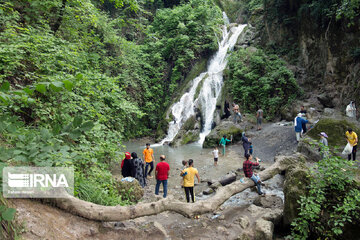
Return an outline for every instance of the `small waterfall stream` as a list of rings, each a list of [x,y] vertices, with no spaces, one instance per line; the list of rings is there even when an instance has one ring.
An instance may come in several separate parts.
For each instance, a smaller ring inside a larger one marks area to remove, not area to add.
[[[160,143],[161,145],[167,142],[171,142],[175,137],[183,125],[191,116],[195,115],[195,108],[197,107],[201,110],[203,125],[202,132],[201,130],[199,143],[202,144],[206,136],[210,133],[212,125],[217,99],[220,95],[223,83],[223,71],[227,64],[228,51],[232,50],[237,41],[238,37],[245,27],[247,25],[239,25],[230,29],[229,29],[229,21],[225,13],[223,13],[224,17],[224,25],[222,28],[222,38],[219,44],[219,49],[210,60],[207,69],[207,71],[202,73],[193,80],[190,90],[183,95],[178,102],[173,105],[171,109],[174,119],[169,125],[168,134]],[[201,81],[202,82],[202,86],[198,95],[195,100],[196,90]]]

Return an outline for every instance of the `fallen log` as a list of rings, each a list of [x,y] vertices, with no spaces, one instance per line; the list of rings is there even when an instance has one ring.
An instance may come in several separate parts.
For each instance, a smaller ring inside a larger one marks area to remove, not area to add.
[[[147,203],[140,203],[130,206],[103,206],[81,200],[72,196],[68,198],[56,199],[53,200],[55,205],[61,209],[71,213],[91,220],[102,221],[121,221],[146,216],[158,214],[165,211],[169,211],[176,212],[185,216],[190,217],[214,211],[229,198],[234,195],[241,192],[250,187],[254,186],[253,180],[246,179],[244,183],[237,181],[218,189],[216,193],[211,197],[205,200],[201,200],[194,203],[189,203],[181,202],[170,197],[155,202]],[[280,156],[275,159],[275,163],[259,174],[263,181],[269,179],[283,171],[289,166],[295,163],[299,158],[299,156]]]

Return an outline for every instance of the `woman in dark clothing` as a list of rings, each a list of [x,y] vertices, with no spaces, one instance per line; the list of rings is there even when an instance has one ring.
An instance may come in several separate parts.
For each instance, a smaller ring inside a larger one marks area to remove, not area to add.
[[[244,153],[245,158],[248,153],[249,155],[249,151],[250,147],[252,144],[250,141],[252,140],[250,139],[245,136],[245,132],[242,133],[242,137],[244,152]]]
[[[132,176],[138,180],[140,185],[143,187],[145,187],[146,184],[144,170],[144,163],[142,159],[140,157],[139,159],[137,155],[134,151],[131,155],[133,163],[133,167]]]
[[[134,167],[132,161],[131,156],[129,152],[126,152],[125,155],[125,159],[123,160],[122,169],[122,174],[124,178],[127,177],[132,177],[132,172]]]

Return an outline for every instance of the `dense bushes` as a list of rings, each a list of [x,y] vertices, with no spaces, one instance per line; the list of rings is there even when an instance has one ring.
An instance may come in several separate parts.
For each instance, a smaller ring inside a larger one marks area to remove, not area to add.
[[[281,108],[288,104],[301,94],[301,90],[297,84],[292,72],[286,68],[285,62],[281,60],[275,55],[267,55],[261,50],[239,49],[230,56],[228,65],[229,67],[227,79],[227,85],[231,94],[236,102],[239,102],[241,108],[246,111],[254,113],[260,106],[264,111],[264,116],[269,119],[271,119],[278,115]]]
[[[75,169],[75,194],[80,198],[106,205],[129,204],[133,201],[129,192],[119,192],[110,173],[110,165],[122,158],[120,143],[124,139],[137,136],[149,135],[156,127],[172,98],[172,94],[187,72],[197,59],[208,54],[217,48],[215,31],[222,20],[221,10],[209,1],[192,0],[182,4],[178,1],[118,0],[93,1],[89,0],[55,0],[9,1],[0,2],[0,165],[69,166]],[[155,8],[160,6],[168,6],[174,9],[158,10],[154,16]]]
[[[348,224],[354,224],[356,229],[356,222],[360,220],[359,209],[360,211],[360,192],[358,184],[354,181],[357,168],[354,162],[338,157],[328,155],[316,164],[310,175],[311,182],[308,188],[308,194],[301,197],[300,204],[300,211],[299,215],[292,224],[293,228],[292,233],[292,239],[347,239],[345,229]],[[324,146],[323,151],[329,152]]]

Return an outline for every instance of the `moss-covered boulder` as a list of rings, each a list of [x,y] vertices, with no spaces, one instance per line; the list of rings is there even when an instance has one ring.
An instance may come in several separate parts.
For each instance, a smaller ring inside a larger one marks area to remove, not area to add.
[[[157,127],[157,129],[155,135],[155,141],[158,142],[162,140],[167,135],[168,127],[169,129],[169,124],[171,121],[171,119],[162,119],[159,123]]]
[[[319,140],[319,136],[318,136],[320,132],[325,132],[328,136],[328,143],[330,148],[332,148],[336,146],[340,146],[342,147],[346,145],[345,133],[349,127],[353,129],[357,134],[360,134],[360,128],[353,123],[346,120],[347,119],[342,119],[322,118],[307,134],[307,135],[314,139],[315,139]]]
[[[305,195],[307,191],[306,187],[310,182],[308,175],[309,175],[309,170],[305,163],[298,162],[297,164],[291,165],[286,172],[284,186],[284,199],[285,197],[284,206],[284,217],[283,222],[285,228],[290,226],[291,222],[298,216],[299,211],[298,209],[300,206],[298,202],[301,196]]]
[[[222,121],[221,123],[212,130],[208,136],[207,135],[203,144],[203,148],[211,148],[218,145],[223,135],[225,135],[229,138],[230,138],[232,134],[233,138],[233,141],[236,142],[241,140],[242,132],[245,130],[238,125],[239,124],[234,124],[233,122],[229,121]]]

